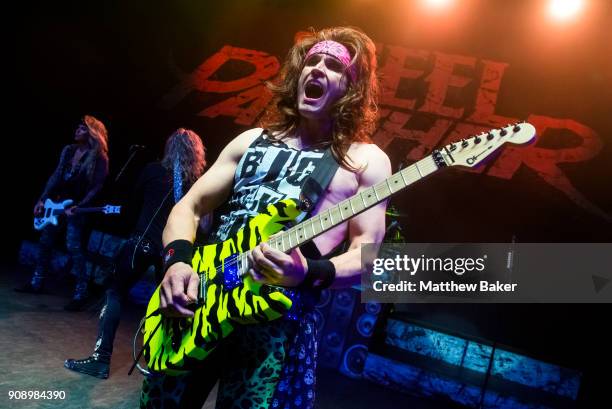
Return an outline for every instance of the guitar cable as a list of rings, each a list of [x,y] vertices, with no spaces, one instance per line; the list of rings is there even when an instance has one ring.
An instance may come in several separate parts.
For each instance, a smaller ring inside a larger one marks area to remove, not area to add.
[[[142,347],[136,356],[136,346],[138,339],[138,335],[141,331],[144,324],[147,318],[151,318],[144,316],[141,320],[137,330],[133,338],[133,349],[132,347],[133,364],[128,372],[128,376],[133,373],[134,368],[137,368],[142,375],[152,377],[162,375],[150,371],[142,367],[138,362],[151,340],[153,336],[157,331],[162,322],[161,319],[157,325],[152,332],[149,338]]]
[[[142,330],[145,320],[149,317],[143,317],[133,338],[133,344],[132,353],[134,362],[127,375],[131,375],[135,367],[139,370],[139,372],[145,376],[155,376],[155,374],[140,366],[138,362],[149,342],[161,323],[161,320],[143,347],[136,357],[136,346],[138,335]],[[131,259],[131,269],[134,269],[135,256],[138,250],[139,245],[151,226],[153,221],[163,206],[173,190],[174,189],[170,188],[160,203],[153,216],[139,238],[134,248]]]
[[[134,249],[131,260],[131,267],[133,271],[134,267],[135,255],[142,240],[148,231],[151,226],[153,221],[165,203],[169,196],[172,191],[172,187],[167,193],[160,203],[160,204],[149,222],[147,226],[141,234],[134,248]]]

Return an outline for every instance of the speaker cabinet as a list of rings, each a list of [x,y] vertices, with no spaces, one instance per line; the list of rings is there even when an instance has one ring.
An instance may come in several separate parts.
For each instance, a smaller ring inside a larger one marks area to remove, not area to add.
[[[362,304],[360,300],[360,291],[353,289],[344,289],[340,290],[323,290],[320,301],[315,310],[315,316],[319,337],[319,366],[338,369],[343,375],[360,379],[368,352],[368,348],[379,318],[386,309],[385,305],[373,302]]]

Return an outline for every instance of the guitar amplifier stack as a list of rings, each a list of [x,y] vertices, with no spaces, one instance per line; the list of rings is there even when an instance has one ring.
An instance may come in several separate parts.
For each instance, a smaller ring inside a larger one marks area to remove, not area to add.
[[[315,313],[319,342],[319,348],[318,353],[320,366],[337,369],[345,375],[354,378],[361,378],[370,343],[379,319],[386,310],[386,305],[375,303],[369,303],[361,304],[360,299],[360,291],[353,289],[331,290],[327,289],[322,292],[320,302],[316,305]]]

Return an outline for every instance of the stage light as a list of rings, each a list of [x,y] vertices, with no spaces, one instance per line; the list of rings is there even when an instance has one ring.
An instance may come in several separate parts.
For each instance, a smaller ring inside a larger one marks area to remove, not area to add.
[[[450,6],[455,1],[453,0],[422,0],[424,5],[425,6],[430,9],[435,9],[437,10],[445,8]]]
[[[579,14],[582,9],[584,5],[582,0],[550,0],[549,5],[549,12],[552,17],[557,20],[564,21],[568,20],[574,17]]]

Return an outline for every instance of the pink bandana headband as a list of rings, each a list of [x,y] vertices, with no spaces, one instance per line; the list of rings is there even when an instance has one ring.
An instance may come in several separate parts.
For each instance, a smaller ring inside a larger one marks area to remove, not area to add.
[[[317,43],[313,46],[310,49],[306,55],[305,60],[309,58],[311,55],[319,53],[332,56],[338,59],[345,67],[349,76],[350,80],[354,83],[356,80],[357,75],[355,66],[351,64],[351,58],[348,49],[340,43],[330,40],[326,40]]]

